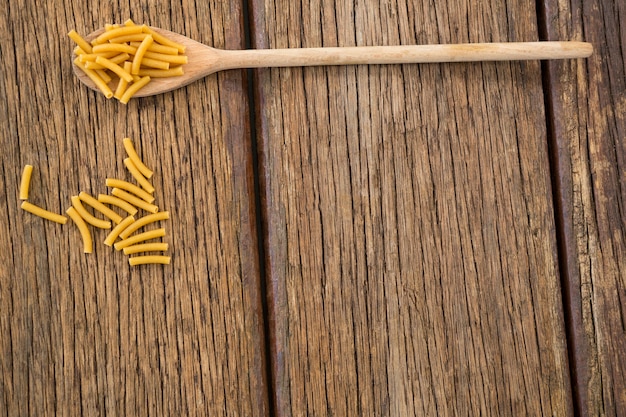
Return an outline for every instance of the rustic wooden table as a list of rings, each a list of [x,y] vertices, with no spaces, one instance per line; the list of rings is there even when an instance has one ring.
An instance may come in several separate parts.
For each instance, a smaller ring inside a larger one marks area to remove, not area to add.
[[[0,416],[189,415],[289,416],[530,415],[624,415],[626,409],[626,4],[620,0],[555,1],[365,0],[354,2],[273,0],[100,2],[15,0],[0,5],[0,285]],[[126,18],[179,32],[207,44],[227,49],[410,44],[561,39],[590,41],[597,49],[590,59],[546,63],[533,62],[333,67],[228,71],[208,77],[178,91],[121,105],[81,86],[71,72],[69,29],[82,33]],[[54,211],[64,212],[77,192],[106,193],[105,178],[124,175],[122,138],[131,136],[144,160],[154,168],[157,204],[172,215],[166,226],[172,265],[129,267],[126,257],[101,244],[107,232],[94,229],[95,253],[83,255],[79,233],[72,223],[61,226],[21,211],[17,192],[23,165],[34,165],[30,200]]]

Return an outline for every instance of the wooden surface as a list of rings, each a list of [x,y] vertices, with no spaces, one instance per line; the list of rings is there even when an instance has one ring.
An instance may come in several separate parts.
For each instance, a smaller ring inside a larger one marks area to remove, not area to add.
[[[550,38],[584,39],[595,44],[596,52],[588,61],[551,63],[549,67],[550,97],[554,110],[552,119],[555,138],[556,179],[559,191],[559,206],[562,213],[563,271],[567,283],[566,301],[571,312],[572,364],[576,400],[579,408],[589,415],[623,415],[626,411],[626,68],[624,17],[626,13],[626,3],[622,2],[587,1],[559,2],[549,0],[546,9],[547,33]]]
[[[31,415],[337,415],[623,415],[626,409],[626,295],[625,92],[623,2],[445,1],[330,1],[170,2],[100,3],[57,0],[37,6],[33,0],[20,0],[0,6],[0,220],[0,416]],[[537,62],[327,67],[228,71],[210,76],[179,91],[120,105],[80,85],[71,73],[69,29],[83,33],[126,18],[173,30],[214,47],[245,48],[247,30],[253,48],[394,45],[489,41],[584,40],[593,42],[597,52],[591,59],[542,64]],[[23,165],[34,165],[31,201],[61,213],[79,191],[102,194],[106,177],[125,177],[122,137],[131,136],[144,160],[155,170],[156,204],[172,213],[165,226],[173,265],[129,268],[126,257],[101,244],[106,232],[94,230],[95,252],[85,256],[76,227],[46,222],[20,210],[17,192]]]
[[[258,102],[267,241],[276,407],[279,415],[570,415],[572,410],[557,261],[546,137],[540,64],[536,62],[267,70],[258,72]],[[536,40],[536,19],[527,12],[535,2],[510,2],[506,11],[495,1],[469,8],[469,3],[432,2],[390,3],[294,2],[284,1],[255,2],[255,47],[266,48]]]
[[[0,7],[1,70],[0,99],[2,159],[2,201],[0,313],[0,415],[63,415],[67,416],[124,415],[268,415],[268,404],[264,378],[263,338],[258,257],[257,253],[247,94],[241,72],[224,73],[174,93],[121,105],[81,86],[72,74],[70,57],[73,46],[65,34],[72,28],[84,34],[109,22],[131,18],[184,33],[206,43],[231,48],[243,47],[241,4],[184,3],[148,2],[132,6],[122,2],[87,3],[69,0],[49,2],[21,1],[5,3]],[[146,163],[154,169],[155,203],[172,214],[164,224],[173,265],[129,268],[127,257],[103,245],[105,231],[94,231],[95,252],[85,256],[77,229],[70,223],[62,227],[20,211],[16,193],[23,164],[34,165],[31,193],[32,201],[60,213],[70,206],[70,196],[84,190],[93,194],[106,192],[105,177],[129,178],[123,165],[125,136],[131,137]]]

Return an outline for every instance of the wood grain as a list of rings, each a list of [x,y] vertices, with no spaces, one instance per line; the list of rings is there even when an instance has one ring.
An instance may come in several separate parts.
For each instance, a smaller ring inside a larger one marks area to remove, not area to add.
[[[259,70],[256,74],[256,102],[259,136],[274,398],[277,415],[572,415],[572,407],[560,291],[540,64],[524,63],[364,66],[353,67]],[[252,9],[253,45],[258,48],[388,45],[496,41],[533,41],[538,36],[533,2],[406,1],[312,2],[254,0]]]
[[[619,1],[585,1],[559,2],[547,0],[545,11],[547,37],[552,38],[584,39],[594,44],[596,51],[590,60],[552,63],[548,66],[550,86],[549,94],[553,115],[553,133],[555,141],[556,182],[560,191],[559,204],[562,215],[563,269],[568,283],[566,290],[572,337],[572,366],[578,407],[581,415],[623,415],[626,407],[626,236],[626,59],[624,54],[626,5]]]
[[[217,47],[238,48],[243,47],[242,6],[240,2],[129,2],[32,1],[20,0],[0,6],[0,170],[0,202],[3,214],[0,229],[0,416],[85,415],[265,415],[269,414],[263,363],[263,331],[253,191],[248,101],[243,71],[209,77],[180,91],[148,99],[134,100],[126,107],[80,85],[71,72],[71,43],[65,34],[72,28],[84,34],[113,21],[133,20],[171,29]],[[20,211],[17,192],[22,167],[28,163],[35,167],[31,187],[31,201],[61,213],[70,205],[70,196],[85,191],[94,194],[106,192],[105,177],[130,178],[123,165],[125,135],[132,138],[141,156],[155,171],[156,205],[171,212],[171,220],[164,222],[173,265],[130,268],[125,256],[102,245],[106,231],[94,230],[95,252],[83,255],[79,234],[71,222],[62,227]]]

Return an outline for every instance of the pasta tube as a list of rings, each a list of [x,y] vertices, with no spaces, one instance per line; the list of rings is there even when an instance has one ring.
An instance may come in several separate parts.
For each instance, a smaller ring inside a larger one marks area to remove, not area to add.
[[[156,199],[151,194],[137,186],[133,184],[126,181],[110,178],[106,178],[106,186],[113,188],[117,188],[122,189],[128,191],[144,200],[144,201],[151,203]]]
[[[155,190],[151,183],[146,179],[133,162],[130,158],[125,158],[123,161],[125,165],[131,174],[144,190],[145,190],[149,193],[153,193]]]
[[[131,215],[135,215],[139,210],[134,206],[128,202],[122,199],[115,196],[103,194],[98,194],[98,201],[108,204],[116,206],[124,210]]]
[[[107,207],[101,202],[100,202],[95,198],[88,194],[84,192],[80,192],[78,197],[82,201],[101,213],[110,219],[115,223],[118,224],[122,221],[122,217],[114,211]]]
[[[133,245],[123,248],[123,252],[127,255],[139,253],[144,252],[162,252],[168,250],[168,244],[163,242],[155,242],[153,243],[149,243],[137,244]]]
[[[29,165],[25,165],[22,175],[20,184],[19,197],[22,200],[27,200],[29,195],[29,190],[30,184],[33,168],[33,166]]]
[[[144,38],[139,47],[138,47],[132,62],[131,73],[134,74],[138,74],[143,59],[145,54],[150,46],[152,45],[153,41],[153,35],[149,35]]]
[[[96,227],[104,229],[111,229],[111,222],[105,220],[99,219],[94,216],[86,210],[78,196],[72,196],[71,199],[72,205],[75,209],[78,214],[88,223]]]
[[[61,224],[65,224],[67,222],[67,218],[65,216],[54,213],[33,204],[27,201],[23,201],[21,207],[24,210],[30,213],[51,221]]]
[[[170,256],[148,255],[143,256],[129,257],[129,264],[132,266],[147,264],[170,264],[171,260]]]
[[[125,149],[129,157],[142,174],[147,178],[152,177],[153,171],[148,168],[143,162],[137,153],[132,142],[131,138],[123,138],[123,144]]]
[[[132,215],[127,217],[114,228],[104,240],[104,244],[108,246],[112,246],[122,231],[135,221],[135,219]]]
[[[163,220],[169,219],[169,211],[164,211],[145,216],[138,219],[132,224],[127,227],[119,236],[123,239],[127,238],[140,228],[152,223]]]
[[[121,189],[117,188],[113,188],[112,193],[113,195],[122,199],[137,207],[145,210],[149,212],[154,213],[158,212],[158,207],[141,199],[141,198],[135,196]]]
[[[84,253],[92,253],[93,249],[93,243],[91,233],[88,228],[87,224],[72,205],[66,212],[69,216],[74,222],[77,226],[81,235],[83,242],[83,247]]]
[[[126,247],[148,240],[165,236],[166,233],[164,228],[160,228],[142,233],[128,238],[120,241],[114,244],[115,250],[120,250]]]
[[[124,104],[127,104],[131,97],[135,94],[142,88],[150,82],[150,76],[143,76],[140,80],[133,82],[133,84],[129,86],[119,101]]]

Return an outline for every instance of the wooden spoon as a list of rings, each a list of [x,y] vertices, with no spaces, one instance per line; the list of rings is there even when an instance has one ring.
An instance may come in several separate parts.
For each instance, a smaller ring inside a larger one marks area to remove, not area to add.
[[[528,60],[584,58],[592,55],[593,49],[591,44],[577,41],[557,42],[478,43],[435,45],[339,47],[277,49],[223,50],[207,46],[182,35],[159,28],[151,28],[176,42],[185,45],[189,64],[183,65],[184,75],[167,78],[155,78],[147,85],[136,93],[134,97],[145,97],[170,91],[184,86],[215,72],[232,69],[275,67],[294,67],[340,65],[458,62]],[[80,81],[97,91],[95,84],[74,64],[74,71]],[[87,41],[94,38],[103,31],[99,30],[86,37]]]

